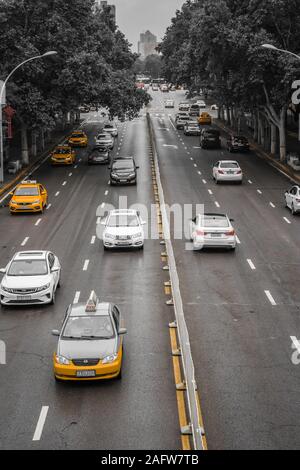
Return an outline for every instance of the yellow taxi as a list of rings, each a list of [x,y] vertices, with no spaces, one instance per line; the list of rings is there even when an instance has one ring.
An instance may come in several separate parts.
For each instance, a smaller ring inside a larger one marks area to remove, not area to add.
[[[10,214],[14,214],[20,212],[43,212],[48,202],[48,195],[46,189],[40,184],[35,181],[30,181],[26,180],[21,182],[14,191],[10,193],[12,197],[9,203]]]
[[[198,119],[199,124],[202,124],[200,125],[206,124],[210,125],[211,123],[211,118],[210,114],[206,112],[202,112]]]
[[[59,381],[91,381],[116,378],[120,379],[121,377],[123,350],[123,336],[127,331],[123,326],[123,322],[119,308],[114,304],[106,302],[100,302],[93,290],[86,304],[82,303],[71,304],[68,308],[63,323],[61,331],[53,329],[52,334],[59,337],[57,347],[53,357],[54,378]]]
[[[71,165],[75,163],[76,157],[75,152],[71,147],[70,145],[60,145],[55,148],[55,149],[51,154],[51,164],[54,165]]]
[[[86,134],[81,130],[76,130],[78,131],[73,131],[68,141],[71,146],[78,147],[86,147],[88,144],[88,138]]]

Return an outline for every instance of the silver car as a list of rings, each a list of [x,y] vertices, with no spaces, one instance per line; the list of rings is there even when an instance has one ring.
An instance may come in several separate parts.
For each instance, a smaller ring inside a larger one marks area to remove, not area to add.
[[[143,248],[144,244],[144,231],[142,226],[146,223],[140,218],[140,214],[135,210],[129,210],[126,209],[122,210],[112,210],[107,217],[100,223],[104,225],[103,240],[104,249],[115,248]]]
[[[197,121],[188,121],[185,123],[184,130],[184,134],[188,136],[196,136],[200,135],[201,131],[200,129]]]
[[[118,137],[118,131],[117,126],[112,123],[108,123],[104,125],[103,130],[104,133],[108,133],[109,134],[113,137]]]
[[[55,296],[56,288],[60,286],[61,267],[58,258],[52,252],[46,251],[25,251],[16,253],[12,259],[5,268],[0,269],[0,273],[4,274],[0,287],[0,299],[1,305],[23,305],[44,304],[55,303]]]
[[[213,167],[213,178],[217,184],[222,181],[224,182],[228,181],[229,182],[236,182],[242,185],[243,174],[241,169],[237,161],[226,160],[222,160],[215,163]]]
[[[206,247],[224,247],[233,250],[236,248],[236,238],[235,231],[231,223],[233,220],[228,218],[227,214],[207,213],[199,214],[190,222],[190,238],[193,243],[193,250],[200,250]]]
[[[107,149],[112,150],[114,146],[114,139],[110,134],[106,133],[102,133],[95,137],[95,140],[96,146],[109,148]]]

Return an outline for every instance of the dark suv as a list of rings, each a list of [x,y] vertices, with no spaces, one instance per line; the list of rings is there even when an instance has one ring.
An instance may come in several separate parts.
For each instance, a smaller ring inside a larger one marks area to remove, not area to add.
[[[229,152],[240,151],[249,151],[250,148],[249,143],[246,137],[239,135],[232,135],[228,138],[227,143],[227,148]]]
[[[200,139],[200,144],[201,148],[220,148],[221,146],[220,133],[217,129],[204,128],[201,132]]]
[[[140,167],[136,166],[136,165],[133,157],[120,157],[114,159],[110,167],[109,166],[110,172],[110,185],[125,184],[131,184],[136,185],[137,179],[137,172],[136,170]]]

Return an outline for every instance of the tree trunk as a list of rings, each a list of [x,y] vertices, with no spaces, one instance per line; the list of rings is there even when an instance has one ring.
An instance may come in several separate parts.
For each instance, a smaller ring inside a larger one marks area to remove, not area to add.
[[[226,119],[227,123],[230,127],[231,124],[230,115],[230,110],[228,106],[226,106]]]
[[[43,128],[41,131],[41,149],[44,150],[45,148],[45,132]]]
[[[271,137],[270,152],[273,156],[274,155],[276,154],[277,142],[277,129],[275,125],[273,124],[271,124]]]
[[[31,136],[32,144],[31,151],[33,156],[36,157],[37,155],[37,136],[36,131],[32,131]]]
[[[226,120],[225,119],[224,107],[223,104],[220,108],[220,116],[222,121]]]
[[[260,117],[260,144],[261,144],[264,149],[265,147],[265,122],[263,117]]]
[[[221,107],[218,107],[217,113],[217,117],[220,121],[221,117]]]
[[[22,164],[25,166],[29,164],[29,159],[28,142],[27,127],[22,121],[21,126],[21,148]]]
[[[280,117],[280,123],[279,132],[280,152],[280,161],[285,163],[286,159],[286,107],[281,108]]]

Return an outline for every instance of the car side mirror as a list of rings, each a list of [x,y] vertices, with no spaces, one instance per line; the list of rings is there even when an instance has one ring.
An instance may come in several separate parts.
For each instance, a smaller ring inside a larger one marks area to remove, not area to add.
[[[106,216],[100,223],[102,225],[106,225],[107,220]]]
[[[0,271],[0,273],[5,274],[6,272],[6,268],[1,268]]]
[[[111,168],[111,166],[108,166],[109,171]]]
[[[52,330],[52,332],[51,332],[53,336],[60,336],[60,331],[58,330],[54,330],[56,329]]]
[[[10,192],[9,195],[12,196],[14,195],[14,192]]]
[[[52,274],[53,272],[57,272],[61,269],[60,268],[56,266],[57,267],[52,267],[51,270]]]
[[[234,222],[234,219],[230,218],[230,220],[229,218],[230,222]]]
[[[125,328],[119,328],[118,333],[119,335],[123,335],[127,333],[127,329]]]
[[[136,169],[139,169],[141,167],[137,166],[136,165]]]
[[[141,225],[146,225],[148,223],[146,221],[142,220],[141,223]]]

